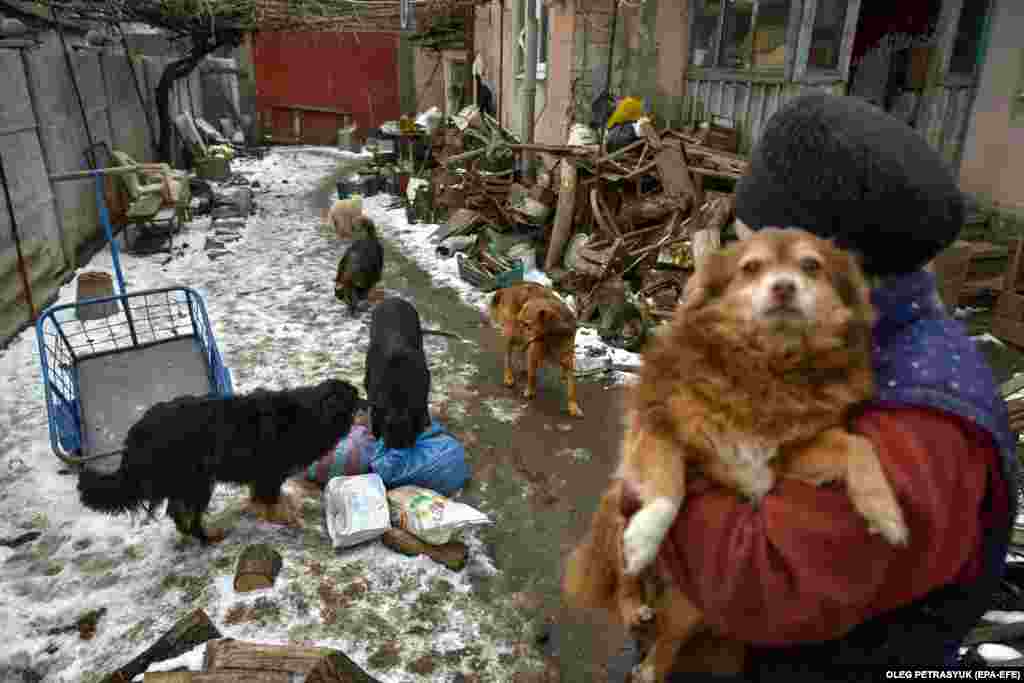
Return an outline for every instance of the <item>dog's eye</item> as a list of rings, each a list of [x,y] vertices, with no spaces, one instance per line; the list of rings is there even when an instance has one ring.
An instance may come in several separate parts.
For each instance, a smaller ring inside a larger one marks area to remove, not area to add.
[[[818,259],[811,257],[806,257],[800,260],[800,267],[803,272],[808,275],[814,275],[818,273],[822,267],[821,263]]]
[[[760,261],[753,259],[745,262],[742,266],[742,271],[745,275],[749,276],[753,276],[757,274],[760,270],[762,265]]]

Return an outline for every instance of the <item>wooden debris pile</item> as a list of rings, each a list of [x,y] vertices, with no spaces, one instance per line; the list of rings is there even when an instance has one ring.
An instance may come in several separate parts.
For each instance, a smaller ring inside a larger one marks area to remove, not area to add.
[[[462,269],[467,275],[481,269],[481,261],[492,267],[506,265],[494,251],[494,233],[528,235],[533,246],[523,270],[535,267],[545,272],[558,288],[575,294],[581,321],[586,322],[608,302],[630,298],[640,301],[648,318],[659,319],[669,316],[695,263],[708,251],[720,247],[722,230],[731,224],[734,206],[732,184],[747,171],[746,159],[709,145],[707,136],[670,129],[658,131],[647,119],[635,125],[635,140],[613,150],[589,142],[575,130],[568,145],[522,144],[488,115],[469,109],[454,118],[454,124],[436,131],[433,139],[434,167],[429,189],[448,221],[433,237],[438,243],[460,246],[447,249],[471,266]],[[535,183],[525,184],[519,174],[525,153],[543,158]],[[466,277],[483,290],[501,281],[501,271],[493,278]],[[505,282],[516,274],[505,272]]]

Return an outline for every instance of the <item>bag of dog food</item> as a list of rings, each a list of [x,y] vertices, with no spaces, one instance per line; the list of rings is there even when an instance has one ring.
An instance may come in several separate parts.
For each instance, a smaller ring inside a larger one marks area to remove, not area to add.
[[[380,475],[387,489],[408,485],[422,486],[449,497],[465,485],[470,476],[463,445],[437,422],[433,422],[429,428],[419,435],[413,447],[405,449],[387,449],[380,440],[370,461],[370,470]]]
[[[472,526],[491,524],[491,520],[485,515],[470,506],[452,501],[436,492],[419,486],[407,485],[387,491],[391,522],[396,527],[404,529],[426,543],[434,545],[442,545],[450,541],[457,531]]]
[[[366,425],[356,424],[336,447],[307,468],[306,479],[324,484],[334,477],[366,474],[370,472],[370,461],[377,448],[377,442]]]
[[[379,537],[391,528],[388,500],[382,480],[378,475],[372,473],[363,475],[334,477],[328,482],[323,493],[326,528],[335,549],[349,547]]]

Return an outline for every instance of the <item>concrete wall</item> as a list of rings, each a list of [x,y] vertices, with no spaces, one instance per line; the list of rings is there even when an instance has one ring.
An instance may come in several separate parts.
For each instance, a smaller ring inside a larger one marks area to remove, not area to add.
[[[97,215],[95,185],[91,179],[51,183],[49,176],[88,169],[85,152],[90,141],[127,152],[140,161],[154,161],[152,137],[132,76],[132,65],[154,126],[157,122],[154,89],[170,56],[130,58],[119,48],[71,50],[71,59],[82,100],[80,107],[58,35],[53,32],[42,32],[40,48],[24,49],[0,46],[0,80],[5,86],[0,102],[0,153],[7,173],[24,263],[30,275],[31,298],[38,313],[53,298],[63,278],[86,260],[102,239]],[[0,191],[0,346],[29,321],[31,316],[18,268],[15,242],[6,202]],[[202,116],[203,92],[198,69],[186,83],[178,84],[171,96],[172,115],[186,110]],[[161,40],[149,39],[152,49],[161,49]],[[172,145],[180,166],[180,144]],[[88,133],[81,114],[84,107]]]
[[[989,45],[968,130],[960,172],[961,188],[984,199],[1024,215],[1024,122],[1024,101],[1013,99],[1024,95],[1024,47],[1021,40],[1024,29],[1024,16],[1015,0],[997,0],[990,26]]]

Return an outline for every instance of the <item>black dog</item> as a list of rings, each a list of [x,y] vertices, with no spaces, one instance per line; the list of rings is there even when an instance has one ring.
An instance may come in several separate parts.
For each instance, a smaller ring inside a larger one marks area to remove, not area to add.
[[[151,516],[161,501],[168,500],[167,512],[181,533],[194,536],[205,544],[223,539],[224,531],[203,528],[202,516],[209,504],[217,481],[250,484],[251,506],[264,520],[298,525],[298,515],[282,501],[281,487],[285,479],[309,465],[335,445],[351,428],[355,412],[361,407],[357,389],[349,383],[331,379],[314,386],[280,391],[258,390],[246,395],[227,398],[181,397],[154,405],[128,430],[120,468],[110,475],[88,470],[82,471],[78,484],[81,502],[88,508],[111,515],[145,508]]]
[[[366,360],[365,387],[371,407],[371,422],[374,433],[381,438],[386,448],[412,448],[417,438],[431,423],[428,405],[431,377],[423,347],[423,334],[418,313],[411,304],[399,298],[390,297],[377,304],[372,313],[370,339]]]
[[[335,295],[338,300],[347,303],[349,314],[354,316],[359,302],[367,299],[369,293],[381,279],[383,268],[383,248],[377,236],[374,222],[361,216],[354,221],[354,229],[362,228],[365,235],[350,245],[339,262],[336,276]]]

